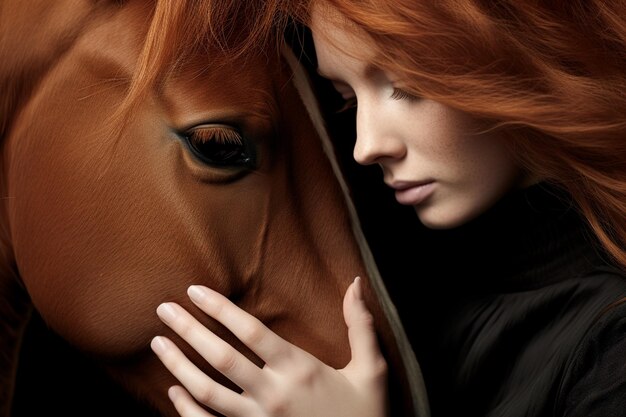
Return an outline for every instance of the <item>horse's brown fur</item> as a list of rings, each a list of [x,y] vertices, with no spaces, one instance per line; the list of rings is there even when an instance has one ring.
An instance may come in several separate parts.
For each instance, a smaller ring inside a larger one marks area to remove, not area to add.
[[[175,381],[149,349],[149,340],[158,333],[177,339],[158,319],[154,311],[160,302],[175,300],[192,311],[208,326],[245,352],[244,347],[193,307],[184,294],[190,284],[204,284],[225,293],[280,334],[337,368],[350,358],[341,311],[342,296],[355,275],[368,276],[342,192],[316,130],[290,78],[288,65],[262,56],[244,57],[217,67],[221,52],[209,45],[186,59],[140,102],[118,138],[111,135],[110,120],[125,97],[149,25],[152,3],[144,1],[17,0],[0,4],[0,84],[3,90],[0,114],[2,133],[2,184],[0,268],[0,404],[0,415],[9,415],[11,391],[21,335],[32,303],[53,331],[103,365],[124,387],[167,417],[177,415],[164,392]],[[208,167],[191,155],[178,133],[198,123],[236,124],[259,150],[258,170],[239,177],[221,168]],[[366,292],[376,315],[386,351],[390,354],[393,378],[404,378],[390,328],[370,286]],[[219,378],[194,352],[184,349],[209,374]]]

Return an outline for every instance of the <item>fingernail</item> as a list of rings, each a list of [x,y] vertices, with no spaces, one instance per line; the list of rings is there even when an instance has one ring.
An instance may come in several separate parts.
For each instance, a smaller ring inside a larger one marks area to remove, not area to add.
[[[206,289],[204,287],[196,285],[193,285],[189,287],[187,292],[189,297],[194,301],[197,302],[201,302],[207,295]]]
[[[157,311],[158,316],[162,318],[164,321],[169,322],[167,321],[172,321],[176,318],[177,314],[175,310],[171,305],[170,303],[163,303],[158,306]]]
[[[176,386],[172,386],[168,389],[167,393],[170,400],[170,401],[174,402],[178,396],[178,390]]]
[[[356,276],[354,281],[355,287],[354,292],[355,298],[362,301],[363,299],[361,284],[361,278],[360,276]]]
[[[167,350],[167,346],[164,338],[160,336],[155,336],[152,340],[150,345],[152,350],[156,353],[158,354],[162,354]]]

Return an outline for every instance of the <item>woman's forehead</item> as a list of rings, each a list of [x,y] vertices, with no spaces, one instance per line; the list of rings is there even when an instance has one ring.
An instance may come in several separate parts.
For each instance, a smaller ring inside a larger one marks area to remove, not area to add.
[[[376,49],[375,44],[369,35],[362,29],[335,8],[324,1],[317,1],[313,7],[311,15],[311,22],[310,24],[315,44],[315,48],[318,54],[331,52],[348,55],[360,61],[373,61]]]

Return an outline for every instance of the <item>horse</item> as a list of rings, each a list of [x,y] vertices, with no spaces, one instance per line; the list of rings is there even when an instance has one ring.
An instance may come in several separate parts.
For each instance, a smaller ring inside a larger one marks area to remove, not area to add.
[[[356,275],[364,277],[364,295],[374,315],[384,354],[389,358],[392,414],[427,417],[425,394],[417,364],[363,234],[307,75],[290,49],[283,45],[278,59],[266,52],[230,57],[227,50],[205,37],[189,46],[186,23],[199,21],[192,2],[165,0],[17,0],[0,3],[0,136],[1,142],[0,279],[0,416],[9,416],[22,339],[32,313],[37,311],[51,331],[107,372],[115,383],[159,416],[178,416],[165,392],[175,381],[149,349],[150,339],[159,333],[171,337],[202,370],[223,383],[230,384],[158,320],[154,310],[163,301],[175,301],[192,312],[201,322],[262,366],[258,358],[223,328],[195,308],[185,296],[188,285],[204,284],[225,294],[280,335],[335,367],[345,366],[350,354],[341,306],[344,291]],[[186,51],[176,56],[160,55],[159,44]],[[159,58],[168,63],[155,72],[148,71]]]

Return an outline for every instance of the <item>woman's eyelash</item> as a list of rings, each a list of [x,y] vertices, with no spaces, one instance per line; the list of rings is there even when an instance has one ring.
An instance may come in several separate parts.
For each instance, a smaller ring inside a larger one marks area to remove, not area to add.
[[[418,97],[410,93],[398,88],[394,88],[392,95],[391,93],[391,98],[395,100],[406,100],[413,101],[418,99]]]
[[[414,101],[419,99],[419,97],[399,88],[394,88],[394,89],[390,97],[395,100],[403,100]],[[342,113],[348,111],[357,107],[357,101],[356,97],[350,97],[352,98],[345,99],[342,106],[334,112],[337,114]]]

